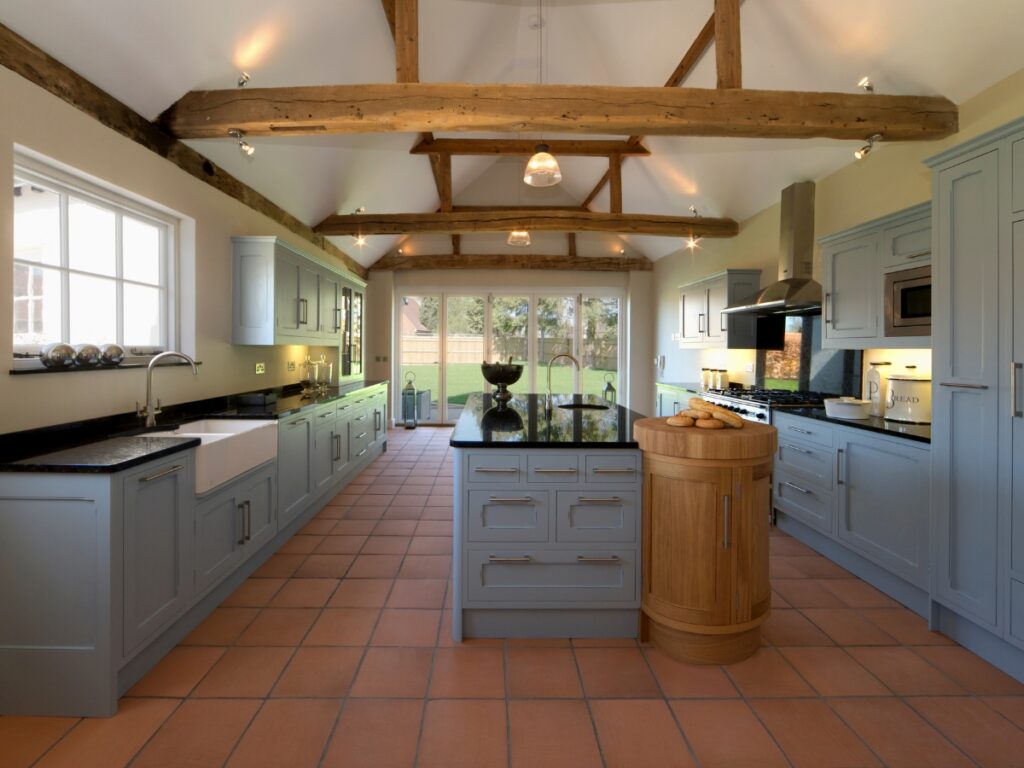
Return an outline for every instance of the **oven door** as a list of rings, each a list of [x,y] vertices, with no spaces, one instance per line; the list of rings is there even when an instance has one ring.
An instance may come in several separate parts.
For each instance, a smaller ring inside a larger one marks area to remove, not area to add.
[[[927,336],[931,334],[931,266],[888,273],[885,277],[885,336]]]

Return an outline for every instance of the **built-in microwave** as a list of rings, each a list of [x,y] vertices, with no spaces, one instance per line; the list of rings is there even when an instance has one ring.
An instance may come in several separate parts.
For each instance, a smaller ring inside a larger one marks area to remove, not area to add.
[[[931,336],[931,317],[932,311],[931,288],[931,266],[925,266],[916,268],[892,272],[885,275],[885,336]]]

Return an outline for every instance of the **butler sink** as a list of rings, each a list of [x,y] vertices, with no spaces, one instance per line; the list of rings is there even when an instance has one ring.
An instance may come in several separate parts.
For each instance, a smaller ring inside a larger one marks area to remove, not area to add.
[[[195,485],[197,494],[202,494],[244,473],[277,457],[277,422],[272,420],[203,419],[182,424],[175,429],[148,433],[149,436],[196,437],[202,442],[196,449]]]

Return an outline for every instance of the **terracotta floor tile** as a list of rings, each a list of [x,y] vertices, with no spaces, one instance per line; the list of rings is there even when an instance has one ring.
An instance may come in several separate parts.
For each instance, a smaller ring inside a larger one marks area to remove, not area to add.
[[[507,643],[510,648],[552,647],[566,648],[571,646],[569,638],[508,638]]]
[[[269,603],[271,608],[306,608],[321,607],[325,605],[339,583],[338,579],[318,578],[291,578]]]
[[[824,647],[806,647],[804,648],[784,648],[779,650],[802,677],[810,683],[821,695],[829,697],[840,696],[884,696],[891,695],[889,690],[842,648]]]
[[[394,493],[365,493],[360,499],[361,504],[376,506],[389,506],[394,497]]]
[[[322,542],[315,549],[316,554],[358,554],[368,537],[357,535],[332,535],[324,538]]]
[[[451,531],[451,522],[453,518],[453,509],[449,507],[425,507],[422,515],[421,520],[426,521],[445,521]]]
[[[785,768],[789,763],[771,737],[744,701],[672,701],[671,706],[682,729],[701,765],[707,768],[733,768],[739,766],[757,766],[761,768]]]
[[[436,646],[441,615],[441,610],[411,609],[396,609],[384,608],[370,642],[375,646],[408,646],[431,647]]]
[[[1024,754],[1024,733],[1001,715],[976,699],[964,697],[925,697],[908,699],[907,703],[968,755],[987,768],[1019,768]]]
[[[451,556],[421,555],[409,555],[405,557],[398,578],[415,579],[448,579],[451,573]]]
[[[505,698],[504,652],[502,648],[474,647],[460,648],[440,648],[436,651],[428,696],[432,698]]]
[[[417,528],[417,521],[411,520],[382,520],[377,523],[373,529],[373,535],[378,536],[412,536]]]
[[[890,768],[968,768],[974,764],[937,731],[901,700],[891,698],[887,699],[875,699],[833,700],[830,705],[840,716]]]
[[[260,611],[256,608],[218,607],[189,634],[183,642],[184,645],[232,645],[246,628],[256,617]]]
[[[660,696],[660,691],[654,678],[649,670],[642,654],[638,648],[578,648],[574,650],[586,695],[591,698],[652,698]]]
[[[372,520],[346,519],[337,520],[329,532],[334,535],[368,535],[373,532],[377,523]]]
[[[431,536],[414,536],[408,550],[407,554],[412,555],[442,555],[451,556],[453,546],[451,537]]]
[[[848,607],[857,608],[897,608],[902,607],[898,602],[888,597],[868,583],[856,578],[848,578],[846,579],[824,579],[820,581],[821,586],[835,595]]]
[[[770,554],[774,556],[806,556],[815,555],[814,550],[795,539],[786,535],[779,536],[771,536],[769,540],[770,548]]]
[[[226,651],[224,647],[180,646],[173,649],[127,692],[125,696],[146,697],[186,697]]]
[[[846,649],[854,658],[898,696],[935,695],[958,695],[966,693],[958,684],[907,648],[883,646],[874,647],[865,646]]]
[[[0,720],[0,768],[27,768],[54,744],[78,722],[79,718],[2,716]]]
[[[509,648],[508,658],[509,695],[514,698],[581,698],[583,693],[573,653],[570,648],[546,647],[526,647],[518,646]]]
[[[340,698],[347,694],[362,656],[362,648],[330,647],[303,647],[298,649],[271,692],[271,697],[310,698],[327,697]]]
[[[509,707],[511,768],[564,768],[569,765],[575,768],[601,768],[602,762],[589,712],[583,701],[511,701]]]
[[[328,602],[328,607],[383,607],[392,588],[393,580],[389,579],[345,579],[339,585]]]
[[[1024,686],[1009,676],[974,654],[959,646],[922,646],[913,648],[915,652],[971,693],[977,695],[1024,695]]]
[[[329,745],[322,768],[412,768],[415,759],[423,707],[423,701],[371,700],[350,699],[346,703]]]
[[[453,536],[452,524],[444,521],[428,520],[422,520],[417,526],[415,532],[415,536]]]
[[[803,613],[839,645],[849,646],[862,645],[899,645],[896,640],[873,623],[864,618],[859,612],[853,609],[823,609],[805,609]]]
[[[773,610],[763,625],[763,638],[772,645],[777,647],[790,646],[829,646],[834,645],[834,641],[818,627],[797,610],[791,609]]]
[[[334,528],[335,524],[328,519],[314,518],[305,525],[298,533],[302,535],[324,535],[328,533]]]
[[[442,608],[444,601],[447,583],[443,580],[415,579],[397,579],[386,604],[390,608],[405,608],[438,609]]]
[[[261,705],[261,701],[253,699],[221,700],[217,699],[201,700],[186,700],[163,725],[142,751],[132,764],[132,768],[218,768],[222,766]]]
[[[150,738],[178,706],[179,701],[166,699],[121,699],[115,716],[108,718],[92,718],[82,720],[36,764],[41,768],[120,768],[128,763],[135,754]]]
[[[1007,697],[982,697],[982,701],[1008,719],[1019,727],[1024,729],[1024,697],[1014,696]]]
[[[247,731],[227,764],[228,768],[307,768],[315,768],[319,763],[323,750],[332,731],[340,708],[340,702],[332,700],[298,700],[270,700],[266,702]]]
[[[344,515],[344,519],[363,520],[378,520],[382,518],[387,508],[386,506],[373,506],[360,504],[346,509]]]
[[[740,695],[720,666],[712,665],[690,664],[679,661],[655,648],[648,648],[643,651],[664,694],[669,698],[734,698]]]
[[[345,517],[350,508],[347,506],[344,507],[331,505],[329,504],[322,508],[320,512],[318,512],[314,519],[321,520],[337,520]]]
[[[232,697],[249,698],[265,697],[270,690],[293,653],[292,648],[256,647],[236,647],[229,649],[194,690],[191,696],[206,698]]]
[[[379,610],[375,608],[325,608],[302,643],[307,646],[364,646],[368,642],[378,618]]]
[[[295,573],[295,577],[322,579],[340,579],[346,576],[355,559],[355,555],[332,555],[310,554]]]
[[[254,572],[253,577],[260,578],[288,578],[292,576],[302,563],[306,556],[299,554],[274,554],[256,571]]]
[[[599,742],[608,768],[685,768],[695,765],[665,700],[594,700],[590,704]]]
[[[369,537],[364,545],[362,552],[365,554],[392,554],[405,555],[412,537],[374,535]]]
[[[352,565],[346,578],[392,578],[396,576],[402,563],[402,557],[397,555],[360,555]]]
[[[845,603],[825,586],[829,580],[821,580],[809,579],[776,579],[771,582],[772,588],[777,592],[794,608],[829,607],[848,607]]]
[[[768,648],[761,648],[751,657],[743,661],[725,667],[729,675],[744,696],[752,698],[771,697],[792,697],[813,696],[814,692],[777,650]]]
[[[769,567],[770,580],[774,581],[778,579],[794,579],[807,578],[805,574],[782,558],[778,557],[770,558]]]
[[[371,648],[367,650],[350,693],[351,697],[372,698],[423,698],[426,694],[433,653],[432,649],[420,648]]]
[[[575,648],[598,648],[605,647],[634,648],[638,647],[637,639],[633,638],[610,637],[606,638],[570,638],[571,645]]]
[[[785,561],[809,578],[822,579],[851,579],[853,575],[833,562],[820,555],[787,557]]]
[[[926,619],[907,609],[900,607],[891,609],[883,608],[875,608],[861,609],[860,613],[902,644],[909,645],[954,645],[953,641],[944,635],[928,630]]]
[[[236,644],[242,646],[298,646],[317,618],[320,610],[309,608],[264,608],[260,613],[239,637]]]
[[[314,551],[324,539],[325,535],[307,535],[299,534],[294,536],[283,544],[278,550],[278,552],[292,554],[308,554]]]
[[[792,607],[783,597],[773,590],[771,596],[771,607],[773,610],[790,608]]]
[[[853,731],[849,729],[822,700],[780,699],[751,701],[751,705],[796,768],[873,768],[881,764]]]
[[[507,764],[506,704],[502,701],[470,700],[431,700],[426,704],[417,768],[504,768]]]
[[[225,607],[263,607],[285,583],[286,579],[262,578],[249,578],[220,604]]]

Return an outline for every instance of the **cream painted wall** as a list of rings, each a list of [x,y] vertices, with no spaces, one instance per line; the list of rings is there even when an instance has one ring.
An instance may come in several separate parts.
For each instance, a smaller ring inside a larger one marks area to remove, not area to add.
[[[880,144],[865,161],[855,162],[824,178],[816,180],[815,233],[818,238],[931,199],[931,175],[922,160],[1024,115],[1024,69],[960,105],[960,132],[946,139],[932,142]],[[678,287],[725,268],[762,268],[762,286],[776,279],[780,207],[775,204],[740,224],[739,236],[727,241],[704,240],[693,254],[683,249],[655,263],[656,306],[654,319],[658,354],[666,355],[666,365],[658,380],[673,382],[693,382],[699,380],[700,368],[721,362],[729,365],[731,379],[749,383],[744,367],[754,359],[753,351],[680,351],[670,337],[678,330]],[[868,351],[864,359],[890,359],[902,366],[909,362],[930,371],[930,350]],[[815,250],[815,277],[821,279],[820,247]]]
[[[196,276],[191,287],[195,305],[195,350],[202,365],[196,378],[183,368],[161,370],[155,377],[155,392],[167,404],[285,384],[299,379],[301,368],[289,374],[285,363],[305,360],[307,347],[244,347],[231,345],[231,235],[275,235],[331,264],[337,261],[258,213],[183,172],[169,162],[129,140],[6,69],[0,69],[0,173],[12,178],[14,144],[21,145],[194,220]],[[145,372],[140,369],[81,373],[15,376],[0,372],[0,433],[131,411],[145,395]],[[0,306],[11,307],[12,287],[12,184],[0,184]],[[12,317],[9,309],[0,313],[0,361],[11,359]],[[255,376],[255,362],[266,362],[267,374]],[[334,354],[332,350],[311,349],[315,357],[322,351]]]

